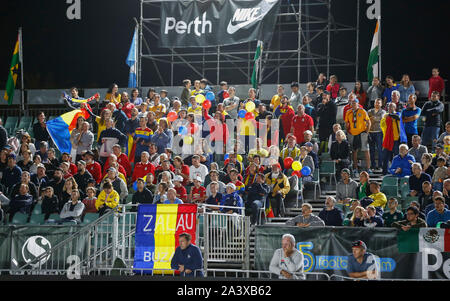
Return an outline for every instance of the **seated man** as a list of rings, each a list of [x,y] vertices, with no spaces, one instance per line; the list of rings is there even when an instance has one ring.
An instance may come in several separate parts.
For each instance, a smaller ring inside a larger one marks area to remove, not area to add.
[[[409,150],[408,153],[414,157],[416,161],[416,162],[420,162],[423,154],[426,153],[428,153],[428,150],[426,146],[420,144],[421,142],[421,137],[418,135],[413,135],[412,138],[412,146]]]
[[[362,203],[363,207],[368,207],[366,206],[370,205],[376,208],[378,214],[379,212],[381,217],[383,212],[383,208],[385,207],[387,202],[387,198],[385,194],[379,190],[381,187],[379,183],[371,180],[370,184],[370,188],[371,194],[369,198],[373,199],[373,202],[369,204],[363,204]]]
[[[256,181],[252,184],[246,188],[247,200],[245,203],[246,207],[250,209],[251,215],[251,224],[254,225],[258,222],[258,214],[260,214],[260,210],[263,206],[264,203],[270,190],[269,186],[265,182],[265,177],[263,173],[258,173],[256,177]]]
[[[60,216],[61,220],[57,223],[74,222],[80,225],[81,221],[81,217],[85,208],[85,206],[79,199],[80,194],[79,193],[78,189],[73,189],[71,193],[71,200],[64,204],[64,205],[61,211]]]
[[[393,223],[400,221],[404,218],[402,212],[397,209],[398,204],[398,200],[395,198],[390,198],[388,203],[389,211],[384,213],[383,213],[382,217],[384,221],[384,226],[387,227],[391,227]]]
[[[281,167],[279,163],[274,163],[276,164],[272,164],[272,171],[265,176],[265,182],[270,188],[270,193],[268,199],[270,203],[273,210],[274,216],[277,217],[281,216],[281,204],[286,196],[290,190],[290,185],[287,176],[281,173]]]
[[[357,197],[357,193],[356,195],[358,185],[350,176],[350,170],[346,168],[344,168],[341,172],[341,181],[339,181],[336,187],[336,196],[337,202],[341,204],[345,204],[349,203],[352,199],[356,199]]]
[[[95,206],[98,211],[100,215],[100,216],[111,210],[116,208],[119,204],[120,198],[119,194],[113,189],[113,187],[112,183],[108,180],[103,184],[103,189],[100,193],[96,201]]]
[[[9,221],[11,222],[15,213],[19,212],[25,214],[29,214],[31,209],[31,206],[33,202],[33,197],[29,194],[28,185],[24,184],[21,184],[19,190],[19,194],[14,195],[11,200],[9,204]]]
[[[342,226],[343,222],[343,214],[341,210],[335,207],[335,205],[336,201],[334,197],[330,196],[328,198],[327,196],[325,203],[325,207],[319,214],[319,218],[321,218],[324,222],[326,226]]]
[[[410,206],[406,211],[406,220],[398,221],[392,223],[391,226],[404,231],[407,231],[412,228],[420,228],[427,227],[426,221],[419,217],[419,213],[420,213],[419,209],[413,206]]]
[[[408,154],[408,146],[405,144],[401,144],[399,147],[399,154],[394,157],[392,161],[392,163],[389,169],[388,168],[389,173],[395,176],[400,177],[410,176],[411,174],[411,166],[415,161],[414,157],[412,155]]]
[[[177,198],[176,194],[176,190],[173,188],[169,188],[167,191],[167,199],[162,203],[165,204],[183,204],[183,202],[181,199]]]
[[[143,178],[138,178],[137,181],[137,190],[133,195],[132,200],[132,204],[137,204],[135,205],[142,204],[152,204],[153,202],[153,194],[149,189],[145,187],[145,182]]]
[[[241,196],[237,193],[236,188],[236,186],[232,183],[228,183],[226,186],[226,193],[223,197],[221,201],[220,206],[224,206],[225,207],[220,209],[222,213],[233,214],[231,213],[243,214],[243,212],[241,208],[244,206]],[[237,207],[235,208],[229,208],[231,207]]]
[[[288,157],[292,158],[295,162],[298,158],[300,155],[300,148],[296,146],[296,136],[295,136],[291,133],[290,132],[287,136],[287,146],[281,151],[280,156],[283,160]]]
[[[297,216],[292,219],[288,220],[285,224],[289,226],[308,227],[321,226],[325,226],[325,225],[324,221],[317,216],[313,214],[312,213],[312,208],[311,204],[307,203],[303,203],[305,204],[302,204],[302,214]]]
[[[435,209],[430,211],[427,215],[426,224],[427,222],[428,227],[436,227],[439,222],[444,222],[444,223],[450,220],[450,210],[446,209],[445,206],[445,200],[444,198],[439,196],[434,199],[434,201]]]
[[[413,163],[412,166],[412,172],[413,174],[409,177],[409,181],[410,195],[413,196],[419,196],[423,194],[422,186],[424,182],[431,182],[431,179],[430,175],[426,174],[427,173],[422,172],[422,168],[421,164],[417,163]]]
[[[282,237],[282,248],[275,251],[270,263],[269,269],[271,273],[278,275],[280,279],[305,279],[303,272],[304,264],[304,257],[302,253],[295,248],[295,239],[293,235],[289,234],[284,234]]]
[[[189,277],[187,276],[196,277],[203,277],[203,261],[202,254],[199,248],[191,243],[192,238],[190,234],[186,233],[179,234],[179,247],[177,247],[171,261],[171,268],[180,272],[182,276]]]
[[[363,241],[359,240],[352,243],[352,254],[349,255],[348,258],[347,272],[349,276],[353,278],[370,279],[375,279],[379,278],[379,272],[377,268],[376,260],[373,254],[367,252],[367,247]]]

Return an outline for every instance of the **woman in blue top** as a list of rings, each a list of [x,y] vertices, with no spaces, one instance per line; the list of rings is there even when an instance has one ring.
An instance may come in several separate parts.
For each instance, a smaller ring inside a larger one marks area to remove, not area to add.
[[[405,74],[404,74],[400,83],[397,87],[397,89],[400,93],[400,101],[402,104],[406,104],[410,95],[412,94],[415,95],[415,88],[410,79],[409,75]]]

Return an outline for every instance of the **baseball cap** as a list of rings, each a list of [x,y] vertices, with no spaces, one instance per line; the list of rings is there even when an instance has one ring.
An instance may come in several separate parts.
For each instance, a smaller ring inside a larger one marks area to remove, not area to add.
[[[80,160],[76,163],[84,165],[85,166],[86,166],[86,162],[84,160]]]
[[[360,240],[352,242],[352,248],[355,247],[360,247],[364,249],[365,250],[367,249],[366,245],[363,241]]]
[[[318,89],[324,90],[324,86],[320,85],[319,85],[315,88]]]
[[[89,151],[85,151],[87,152],[83,155],[89,155],[93,157],[94,157],[94,155],[92,151],[88,150]]]
[[[16,155],[13,153],[12,153],[8,155],[8,158],[13,158],[15,160],[16,159]]]
[[[293,139],[297,140],[296,136],[290,133],[289,135],[288,133],[287,139],[293,138]]]
[[[201,177],[199,176],[195,177],[194,176],[194,180],[196,180],[200,182],[203,182]]]
[[[280,170],[281,168],[281,167],[280,163],[277,162],[277,163],[272,164],[272,166],[277,166]]]
[[[107,171],[109,172],[110,171],[117,172],[116,168],[112,167],[110,167],[110,169],[109,167]]]
[[[313,147],[313,144],[311,142],[307,142],[303,145],[309,147]]]
[[[341,170],[341,173],[344,172],[348,174],[349,176],[351,174],[349,169],[347,168],[345,168]]]
[[[37,166],[37,168],[44,168],[45,170],[45,166],[41,163],[40,162]]]
[[[183,181],[183,177],[179,175],[178,175],[174,177],[174,181],[184,182]]]
[[[291,87],[299,87],[299,83],[297,82],[292,82]]]
[[[230,187],[231,188],[234,190],[236,190],[236,186],[232,183],[228,183],[226,186],[226,188]]]

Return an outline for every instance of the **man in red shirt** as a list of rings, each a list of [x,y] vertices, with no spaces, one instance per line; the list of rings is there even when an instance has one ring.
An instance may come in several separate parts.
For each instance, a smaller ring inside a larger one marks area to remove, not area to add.
[[[444,89],[444,80],[439,75],[439,69],[437,68],[433,68],[432,71],[432,76],[429,80],[429,86],[428,99],[431,100],[431,95],[433,91],[437,91],[441,96]]]
[[[295,137],[297,137],[298,141],[296,142],[300,144],[304,142],[304,137],[303,133],[307,130],[309,130],[314,133],[314,122],[311,116],[307,115],[305,112],[305,108],[303,104],[299,104],[301,105],[298,105],[298,113],[294,117],[292,120],[292,124],[290,133],[293,133]]]
[[[107,174],[108,170],[110,166],[114,165],[114,163],[118,163],[119,166],[118,171],[118,172],[122,173],[126,179],[129,175],[126,171],[124,167],[119,163],[118,162],[117,156],[113,154],[111,154],[108,159],[105,163],[103,170],[103,176],[104,178]]]
[[[354,93],[350,93],[350,95],[348,97],[348,104],[344,107],[343,112],[343,120],[345,120],[346,115],[349,110],[351,110],[353,102],[355,102],[356,98],[356,95]],[[363,106],[361,106],[358,102],[359,108],[364,109]]]
[[[125,169],[127,177],[131,177],[132,173],[132,170],[131,165],[128,158],[126,154],[122,153],[121,148],[122,147],[118,144],[117,144],[113,146],[112,151],[113,149],[113,153],[117,158],[117,162]]]
[[[132,178],[132,182],[136,181],[137,178],[143,178],[149,173],[153,173],[151,174],[155,175],[155,168],[153,164],[149,162],[149,153],[145,151],[141,153],[141,162],[135,164],[134,170]]]
[[[202,186],[202,179],[199,175],[197,177],[193,179],[194,186],[192,187],[189,198],[191,203],[203,203],[206,199],[206,188]]]
[[[128,118],[131,118],[131,110],[136,106],[129,101],[129,97],[128,93],[124,91],[121,96],[121,103],[119,103],[119,110],[121,107],[121,109],[125,114]]]
[[[331,93],[331,97],[333,100],[337,98],[339,93],[340,85],[339,86],[338,81],[337,77],[338,76],[332,75],[330,77],[330,82],[325,89]]]
[[[63,162],[67,162],[69,165],[69,172],[73,175],[77,173],[78,171],[78,170],[77,166],[73,163],[71,162],[71,158],[72,159],[70,154],[66,152],[62,153],[61,161]]]
[[[179,175],[176,175],[173,181],[174,183],[174,189],[175,189],[177,194],[177,198],[181,199],[185,204],[187,201],[187,193],[186,189],[183,185],[183,177]]]
[[[94,155],[91,151],[87,151],[85,154],[86,168],[95,180],[97,184],[101,184],[100,183],[102,179],[102,174],[101,165],[97,162],[94,159]]]

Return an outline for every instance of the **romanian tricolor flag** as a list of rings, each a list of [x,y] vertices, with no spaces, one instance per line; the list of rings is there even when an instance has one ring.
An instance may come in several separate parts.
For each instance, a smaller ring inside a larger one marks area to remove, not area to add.
[[[136,146],[137,145],[133,142],[139,138],[140,138],[148,142],[153,134],[152,130],[148,128],[143,129],[141,128],[136,128],[134,138],[130,135],[128,135],[127,151],[127,155],[129,159],[130,162],[134,162],[135,156]]]
[[[70,153],[72,148],[70,140],[70,135],[72,131],[76,126],[77,120],[79,116],[83,116],[86,119],[90,117],[89,113],[84,109],[79,110],[74,110],[70,112],[64,114],[52,120],[46,122],[46,126],[47,130],[56,146],[57,146],[61,153],[65,152]]]
[[[134,270],[138,273],[152,273],[164,273],[164,270],[171,270],[171,261],[176,249],[179,245],[179,235],[186,232],[192,236],[192,243],[195,243],[196,238],[197,212],[197,204],[157,204],[141,204],[138,208],[138,213],[136,226],[135,243]],[[172,271],[165,271],[166,275]]]

